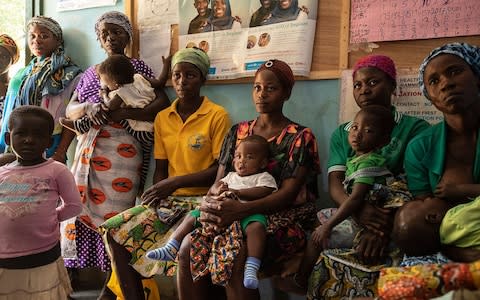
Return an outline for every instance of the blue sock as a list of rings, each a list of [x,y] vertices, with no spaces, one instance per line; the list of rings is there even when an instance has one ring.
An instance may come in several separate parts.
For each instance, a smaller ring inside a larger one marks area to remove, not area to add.
[[[170,261],[174,261],[176,257],[180,245],[179,242],[174,239],[170,239],[163,247],[152,250],[147,252],[146,254],[147,258],[155,260]]]
[[[251,257],[247,257],[245,265],[244,276],[244,280],[243,282],[245,287],[251,289],[257,289],[258,287],[258,283],[257,272],[259,269],[261,264],[261,260],[257,258],[253,257],[249,256]]]

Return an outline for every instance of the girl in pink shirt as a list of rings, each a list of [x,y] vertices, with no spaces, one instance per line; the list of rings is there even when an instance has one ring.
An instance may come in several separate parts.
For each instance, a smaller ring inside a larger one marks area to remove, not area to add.
[[[0,168],[0,299],[22,299],[27,300],[66,299],[72,290],[67,272],[60,254],[60,231],[59,223],[80,213],[81,209],[80,195],[76,187],[73,176],[65,165],[45,157],[45,151],[52,143],[52,135],[54,127],[54,119],[48,111],[37,106],[21,106],[11,113],[8,124],[10,131],[6,133],[6,143],[10,146],[16,157],[15,161]]]

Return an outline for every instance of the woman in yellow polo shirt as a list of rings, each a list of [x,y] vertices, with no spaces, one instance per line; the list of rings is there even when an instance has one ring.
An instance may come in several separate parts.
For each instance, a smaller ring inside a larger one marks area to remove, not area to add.
[[[147,250],[157,248],[163,245],[163,237],[170,227],[187,211],[198,203],[214,181],[218,166],[217,162],[220,152],[223,139],[230,126],[230,120],[224,108],[212,102],[205,96],[200,96],[200,90],[206,79],[210,64],[207,54],[198,48],[187,48],[178,51],[172,58],[172,84],[178,98],[166,109],[157,114],[154,124],[154,155],[156,163],[153,179],[154,184],[142,195],[143,205],[132,208],[107,221],[102,225],[105,239],[111,251],[111,258],[117,274],[123,294],[126,299],[145,299],[140,276],[147,277],[167,272],[172,265],[147,259],[144,255]],[[151,208],[159,206],[158,211]]]

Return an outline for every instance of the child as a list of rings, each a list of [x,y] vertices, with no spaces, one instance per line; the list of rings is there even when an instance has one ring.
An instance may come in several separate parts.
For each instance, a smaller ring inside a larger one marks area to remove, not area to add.
[[[17,160],[0,168],[0,295],[9,299],[66,299],[72,290],[66,269],[60,254],[60,236],[59,223],[80,213],[82,209],[80,198],[73,176],[65,165],[54,160],[45,158],[45,150],[51,145],[54,122],[53,118],[47,110],[36,106],[21,106],[12,111],[8,125],[10,131],[5,134],[6,142],[16,156]]]
[[[293,282],[296,288],[292,288],[292,290],[302,293],[306,292],[307,281],[315,263],[323,249],[329,248],[328,240],[333,228],[340,223],[352,215],[355,211],[359,209],[368,198],[370,192],[376,184],[385,184],[387,176],[392,175],[385,166],[385,160],[378,152],[382,147],[390,142],[390,136],[395,124],[393,116],[390,110],[382,106],[376,105],[371,105],[361,109],[356,115],[351,125],[348,136],[348,141],[355,153],[355,155],[347,160],[346,167],[346,178],[344,182],[344,186],[349,196],[347,200],[341,204],[336,213],[323,224],[317,227],[312,234],[298,272],[293,277]],[[375,205],[385,206],[387,203],[379,203]],[[372,227],[367,229],[375,230]]]
[[[161,74],[158,79],[147,79],[139,74],[135,74],[133,66],[128,58],[124,55],[116,54],[109,57],[98,66],[97,70],[102,86],[100,93],[103,99],[103,108],[106,110],[116,110],[124,106],[142,108],[152,102],[155,98],[154,88],[163,88],[167,80],[170,58],[164,59],[164,66]],[[77,133],[85,133],[94,125],[92,121],[85,116],[85,111],[75,113],[83,117],[74,120],[63,118],[60,121],[63,126]],[[153,127],[152,122],[138,121],[129,119],[128,122],[131,128],[136,131],[145,131],[153,138]]]
[[[447,200],[434,197],[428,197],[421,200],[410,201],[400,208],[396,214],[392,236],[397,246],[409,256],[420,256],[434,254],[442,250],[450,258],[456,261],[469,262],[475,260],[480,259],[480,219],[478,218],[480,211],[480,196],[470,202],[458,205],[453,207]]]
[[[168,77],[168,71],[170,67],[171,57],[163,58],[163,69],[158,79],[146,79],[141,74],[136,74],[133,66],[129,59],[123,55],[118,54],[110,56],[98,66],[97,71],[102,87],[99,94],[103,97],[102,109],[113,111],[125,106],[136,108],[142,108],[149,104],[155,99],[156,95],[154,89],[164,87]],[[126,119],[127,123],[123,124],[129,133],[137,139],[141,145],[143,153],[144,160],[142,168],[142,179],[145,180],[148,171],[148,167],[153,139],[153,123],[151,122]],[[74,113],[80,118],[75,120],[64,118],[60,118],[59,122],[63,126],[79,134],[87,133],[94,124],[94,122],[86,116],[86,112],[82,110]]]
[[[222,193],[222,191],[233,194],[242,201],[250,201],[262,198],[277,190],[277,186],[274,178],[267,172],[261,171],[266,168],[268,162],[269,152],[268,142],[262,137],[253,135],[246,138],[240,143],[235,151],[233,163],[236,172],[231,172],[210,189]],[[260,266],[265,246],[266,232],[266,218],[262,215],[256,214],[243,219],[241,222],[242,229],[247,237],[247,243],[248,255],[245,266],[244,277],[244,286],[255,290],[258,286],[257,272]],[[200,210],[193,210],[184,220],[164,247],[147,252],[147,257],[151,259],[163,260],[167,260],[171,261],[175,259],[180,243],[187,234],[194,230],[198,223],[197,220],[200,216]]]

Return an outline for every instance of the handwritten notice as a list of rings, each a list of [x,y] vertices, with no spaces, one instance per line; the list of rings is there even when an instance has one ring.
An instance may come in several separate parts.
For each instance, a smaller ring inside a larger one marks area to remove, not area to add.
[[[392,103],[398,111],[408,115],[414,116],[425,120],[432,124],[440,122],[443,118],[442,113],[435,108],[429,100],[425,98],[420,90],[418,80],[418,71],[410,69],[399,69],[397,77],[397,88],[392,98]],[[340,108],[339,115],[339,123],[343,123],[352,120],[359,109],[353,97],[353,87],[352,70],[344,70],[342,73]]]
[[[480,34],[480,0],[391,0],[387,1],[381,0],[351,0],[350,44],[355,44],[368,42],[423,39],[447,37],[476,35]]]

